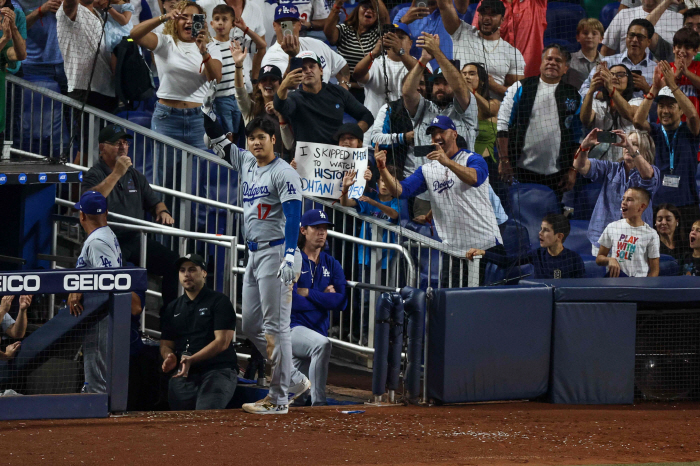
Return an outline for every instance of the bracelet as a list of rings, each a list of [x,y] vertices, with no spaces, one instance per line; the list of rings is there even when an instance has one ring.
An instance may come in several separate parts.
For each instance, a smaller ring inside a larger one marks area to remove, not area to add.
[[[616,89],[614,86],[611,93],[610,94],[611,99],[614,95],[616,91]]]
[[[38,11],[38,16],[40,17],[44,16],[43,15],[41,11],[41,6],[39,6]]]
[[[669,88],[672,93],[677,92],[675,91],[679,90],[679,86],[677,86],[673,89],[671,89]]]
[[[501,158],[503,159],[499,159],[499,161],[500,163],[509,164],[510,162],[509,158]]]
[[[648,100],[652,100],[656,97],[655,96],[650,90],[650,92],[644,95],[644,98]],[[649,97],[650,96],[652,97]]]
[[[235,68],[238,69],[242,69],[245,67],[241,66],[235,65]]]
[[[159,22],[162,23],[166,21],[167,20],[166,15],[161,15],[159,18]]]
[[[579,151],[582,152],[587,152],[591,150],[591,148],[584,149],[581,144],[580,146],[579,144]]]
[[[205,65],[206,61],[207,62],[211,59],[211,55],[210,54],[207,58],[203,59],[203,60],[200,66],[199,73],[201,73],[204,65]],[[205,54],[201,55],[204,56]]]
[[[245,35],[248,33],[249,29],[249,27],[246,27],[246,28],[243,32],[244,36]]]
[[[372,62],[376,59],[373,56],[372,50],[371,52],[370,50],[369,55]]]
[[[425,69],[427,69],[426,66],[427,65],[422,64],[419,59],[418,61],[417,59],[417,62],[419,65]]]

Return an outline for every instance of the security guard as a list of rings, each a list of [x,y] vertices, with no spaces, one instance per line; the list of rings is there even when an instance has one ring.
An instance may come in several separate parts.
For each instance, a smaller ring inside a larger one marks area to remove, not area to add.
[[[232,343],[236,322],[235,312],[228,297],[207,287],[205,281],[207,274],[204,259],[196,254],[189,254],[176,260],[175,266],[179,271],[179,279],[185,291],[183,295],[168,305],[161,317],[161,333],[160,350],[164,361],[162,367],[165,374],[179,368],[170,380],[168,398],[171,410],[186,410],[225,409],[233,396],[237,382],[237,357]]]

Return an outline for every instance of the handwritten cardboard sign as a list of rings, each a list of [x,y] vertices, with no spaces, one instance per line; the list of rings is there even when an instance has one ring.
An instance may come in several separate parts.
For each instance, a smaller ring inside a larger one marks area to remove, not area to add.
[[[356,199],[363,195],[365,186],[364,174],[368,164],[368,151],[367,147],[355,149],[332,145],[315,143],[300,142],[297,145],[295,156],[297,171],[301,178],[302,190],[304,194],[320,197],[339,199],[342,191],[342,180],[345,174],[352,169],[357,171],[356,181],[349,189],[348,198]]]

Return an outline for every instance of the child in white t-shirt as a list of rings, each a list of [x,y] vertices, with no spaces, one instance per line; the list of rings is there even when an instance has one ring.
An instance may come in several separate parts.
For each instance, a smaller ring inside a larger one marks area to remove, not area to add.
[[[596,260],[596,264],[607,266],[609,273],[605,276],[616,277],[657,277],[659,273],[660,242],[658,233],[642,220],[642,214],[651,201],[648,191],[634,186],[625,192],[621,205],[622,219],[608,224],[599,240],[600,248]]]

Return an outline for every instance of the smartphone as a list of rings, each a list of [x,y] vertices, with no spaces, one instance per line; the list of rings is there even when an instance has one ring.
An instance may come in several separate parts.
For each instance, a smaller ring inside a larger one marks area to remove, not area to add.
[[[414,156],[417,157],[425,157],[430,153],[437,150],[437,145],[433,144],[429,144],[431,145],[415,146],[414,149]]]
[[[199,34],[205,27],[205,14],[193,14],[192,33],[192,38],[196,38]]]
[[[294,33],[294,25],[293,21],[283,21],[279,24],[283,32],[283,36],[293,35]]]
[[[641,76],[642,75],[642,71],[640,70],[631,70],[631,73],[637,75]],[[634,87],[634,92],[642,90],[635,87]]]
[[[302,68],[303,59],[298,57],[292,57],[290,60],[290,71],[291,71]]]
[[[599,143],[614,143],[618,142],[618,135],[610,131],[602,131],[597,133],[597,139]]]

